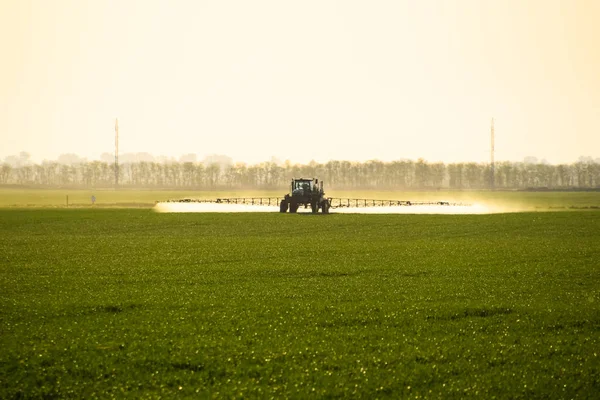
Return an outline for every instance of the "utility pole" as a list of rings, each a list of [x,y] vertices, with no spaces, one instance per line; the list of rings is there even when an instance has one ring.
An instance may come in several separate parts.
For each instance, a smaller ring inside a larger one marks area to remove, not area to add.
[[[490,175],[490,189],[494,191],[495,185],[495,166],[494,153],[495,149],[494,148],[495,145],[494,140],[495,142],[494,133],[495,135],[494,128],[494,120],[492,117],[491,122],[491,154]]]
[[[119,183],[119,167],[118,154],[119,136],[118,117],[115,122],[115,162],[114,166],[115,172],[115,188],[117,188]]]

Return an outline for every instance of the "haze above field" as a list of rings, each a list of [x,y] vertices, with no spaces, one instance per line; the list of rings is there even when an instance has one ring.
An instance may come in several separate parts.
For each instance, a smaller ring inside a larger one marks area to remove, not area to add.
[[[0,4],[0,159],[25,150],[37,161],[56,158],[62,153],[75,153],[93,160],[114,150],[114,118],[119,117],[122,153],[144,152],[165,156],[225,154],[237,161],[258,162],[276,158],[304,163],[309,161],[423,158],[432,161],[488,161],[490,117],[496,117],[496,159],[519,161],[530,155],[555,163],[576,161],[580,156],[600,157],[600,47],[596,41],[600,34],[600,2],[590,1],[391,1],[371,3],[353,1],[325,2],[231,1],[227,2],[155,1],[4,0]]]

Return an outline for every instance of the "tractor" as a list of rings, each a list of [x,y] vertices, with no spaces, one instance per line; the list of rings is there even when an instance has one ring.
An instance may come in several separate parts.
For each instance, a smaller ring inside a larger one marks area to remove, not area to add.
[[[284,213],[288,211],[291,213],[296,213],[299,207],[303,205],[305,209],[310,205],[312,213],[317,213],[320,209],[322,213],[327,214],[331,206],[331,200],[325,197],[324,196],[323,181],[319,182],[319,179],[307,179],[302,178],[298,179],[292,179],[291,184],[291,189],[290,193],[285,195],[283,199],[280,203],[280,212]]]

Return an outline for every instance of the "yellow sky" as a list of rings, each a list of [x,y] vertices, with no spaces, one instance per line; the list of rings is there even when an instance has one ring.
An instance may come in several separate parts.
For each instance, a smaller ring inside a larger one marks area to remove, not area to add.
[[[119,117],[121,152],[143,152],[177,157],[183,153],[226,154],[238,161],[259,162],[275,157],[299,162],[345,159],[351,160],[420,158],[436,161],[488,161],[490,117],[496,118],[496,159],[521,161],[525,156],[535,156],[555,163],[575,161],[580,155],[600,157],[600,0],[587,0],[326,1],[172,1],[0,0],[0,158],[26,150],[38,161],[71,152],[93,159],[114,149],[114,117]]]

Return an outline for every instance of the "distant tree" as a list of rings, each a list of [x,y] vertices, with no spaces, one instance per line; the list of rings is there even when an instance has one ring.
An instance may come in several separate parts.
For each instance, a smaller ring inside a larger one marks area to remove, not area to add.
[[[427,185],[428,187],[429,179],[430,170],[429,172],[429,166],[425,160],[419,157],[415,165],[415,181],[419,188],[425,188]]]
[[[10,174],[11,176],[12,166],[8,163],[3,163],[0,169],[0,183],[5,184],[9,182]]]
[[[193,184],[195,188],[201,188],[205,186],[205,166],[201,163],[197,163],[199,164],[194,164],[195,170],[194,176],[194,180]]]
[[[206,168],[206,173],[208,181],[208,185],[212,188],[214,188],[218,185],[221,172],[221,168],[220,164],[216,163],[210,163]]]
[[[411,160],[400,160],[402,161],[393,162],[393,170],[396,177],[395,184],[396,185],[401,188],[407,188],[412,187],[414,179],[414,175],[415,165]]]
[[[63,164],[59,166],[60,180],[60,184],[63,185],[69,185],[73,183],[74,183],[74,179],[72,171],[72,168],[68,165]]]
[[[321,178],[329,184],[327,185],[334,186],[339,184],[339,180],[340,168],[341,165],[339,161],[332,160],[326,163],[324,167],[325,171],[325,176]]]
[[[499,189],[502,188],[510,188],[511,171],[512,165],[510,162],[499,162],[495,164],[494,179],[494,187]]]
[[[580,157],[580,159],[578,162],[574,163],[572,167],[576,177],[578,187],[585,188],[589,188],[598,186],[600,182],[599,180],[598,171],[599,166],[594,161],[591,157]]]
[[[384,186],[386,183],[386,165],[382,162],[378,160],[368,160],[364,165],[366,173],[366,187],[371,187],[371,188]]]
[[[473,189],[485,187],[484,180],[484,175],[482,166],[476,163],[466,163],[465,172],[467,183],[470,189]]]
[[[463,165],[460,163],[454,163],[448,165],[447,169],[449,178],[449,188],[456,189],[462,189],[463,187],[462,181],[463,169]]]
[[[192,187],[194,184],[196,171],[195,166],[193,162],[185,162],[182,164],[183,182],[183,186],[188,187]]]
[[[47,185],[47,181],[46,170],[43,165],[37,165],[37,164],[33,166],[34,171],[33,172],[33,178],[34,184],[41,185]]]
[[[590,182],[590,187],[599,188],[600,188],[600,162],[594,162],[589,164]]]
[[[446,175],[446,167],[444,163],[439,162],[431,165],[430,168],[430,174],[431,180],[433,187],[437,188],[441,188],[445,179]]]

